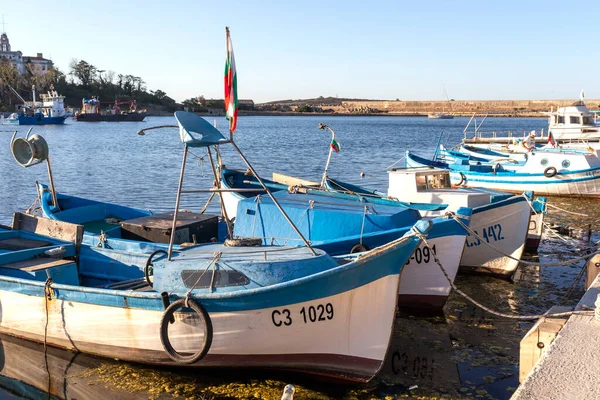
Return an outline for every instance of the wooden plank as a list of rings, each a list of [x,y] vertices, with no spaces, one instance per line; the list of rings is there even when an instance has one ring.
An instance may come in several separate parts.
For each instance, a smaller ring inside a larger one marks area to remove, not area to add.
[[[591,258],[588,262],[586,266],[587,274],[586,273],[585,289],[588,290],[596,278],[600,273],[600,253]]]
[[[545,353],[560,331],[569,318],[567,317],[544,317],[539,319],[525,336],[520,343],[519,376],[519,381],[522,383]],[[570,307],[553,306],[549,311],[550,314],[572,311]]]
[[[52,245],[52,243],[46,241],[34,240],[23,238],[10,238],[8,239],[0,240],[0,249],[14,251],[44,247]]]
[[[73,224],[61,221],[38,217],[22,213],[15,213],[13,217],[13,230],[21,230],[75,243],[77,250],[83,240],[84,226]]]
[[[282,184],[294,186],[300,185],[301,186],[319,186],[319,183],[302,179],[274,172],[273,171],[272,177],[272,181]]]
[[[32,272],[45,269],[59,266],[67,264],[74,263],[74,261],[70,260],[61,259],[41,258],[35,258],[27,260],[4,265],[0,265],[0,268],[18,269],[23,271]]]

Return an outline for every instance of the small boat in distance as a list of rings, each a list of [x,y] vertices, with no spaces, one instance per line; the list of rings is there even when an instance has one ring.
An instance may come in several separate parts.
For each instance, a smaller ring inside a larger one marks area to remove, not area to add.
[[[441,113],[434,113],[428,114],[428,119],[453,119],[454,117],[455,116],[445,113],[445,105]],[[449,99],[445,90],[445,88],[443,85],[443,95],[446,99],[447,102],[450,102],[450,99]]]
[[[143,121],[147,114],[145,109],[141,110],[137,110],[137,104],[135,100],[127,101],[119,101],[109,102],[105,104],[112,104],[106,110],[102,110],[100,101],[98,97],[93,97],[90,99],[83,98],[81,111],[74,115],[77,121],[88,122],[98,122],[102,121],[115,122],[138,122]],[[121,106],[128,105],[129,109],[126,111],[121,110]]]
[[[435,113],[431,114],[428,114],[428,119],[452,119],[455,117],[453,116],[448,114],[442,113]]]
[[[19,107],[18,111],[6,119],[3,118],[2,123],[15,123],[15,119],[21,125],[36,125],[63,124],[67,116],[64,106],[64,96],[59,95],[52,87],[48,92],[40,96],[42,101],[36,101],[36,92],[35,85],[32,86],[32,102],[26,101],[20,96],[16,90],[9,85],[9,89],[24,103]]]

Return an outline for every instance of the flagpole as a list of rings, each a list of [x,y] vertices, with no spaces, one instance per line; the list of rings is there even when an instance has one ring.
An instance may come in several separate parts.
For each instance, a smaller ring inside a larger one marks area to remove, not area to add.
[[[236,110],[237,104],[235,101],[236,96],[235,81],[235,69],[232,76],[231,89],[229,87],[226,80],[225,95],[225,111],[229,121],[229,129],[230,137],[229,141],[234,148],[238,153],[253,175],[263,188],[287,221],[315,257],[317,253],[312,247],[309,242],[290,218],[264,182],[257,173],[233,140],[233,134],[232,123],[236,125]],[[232,48],[230,54],[230,42],[231,44],[229,28],[226,26],[226,37],[227,59],[229,63],[229,57],[234,60]],[[233,107],[231,119],[227,114],[230,109],[231,104]],[[233,95],[233,101],[229,102],[227,100],[230,95]],[[230,71],[226,71],[228,77]],[[231,90],[231,93],[227,93],[227,90]],[[233,68],[235,68],[235,64],[233,61]]]
[[[333,151],[333,148],[331,144],[329,147],[329,152],[327,160],[321,182],[320,189],[325,189],[325,185],[327,177],[328,170],[330,163]],[[335,133],[332,128],[331,128],[327,125],[320,123],[318,127],[319,129],[323,130],[327,129],[331,132],[332,136],[332,144],[335,140]]]

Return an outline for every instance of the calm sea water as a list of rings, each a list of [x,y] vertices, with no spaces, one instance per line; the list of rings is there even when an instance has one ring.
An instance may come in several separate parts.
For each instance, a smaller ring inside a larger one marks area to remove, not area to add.
[[[330,125],[335,131],[337,140],[341,145],[341,153],[333,155],[329,176],[387,191],[387,175],[383,170],[403,156],[405,150],[410,149],[426,155],[432,154],[442,131],[443,143],[455,145],[462,137],[468,118],[456,118],[452,120],[429,120],[425,118],[395,117],[351,117],[335,116],[267,117],[241,117],[234,139],[261,176],[268,178],[273,171],[302,176],[308,179],[319,179],[326,161],[330,137],[329,132],[316,129],[320,122]],[[32,132],[42,135],[49,143],[51,163],[57,191],[156,211],[173,209],[183,149],[175,129],[150,131],[145,137],[135,134],[139,129],[150,126],[175,124],[174,117],[150,117],[143,123],[85,123],[69,121],[63,126],[36,126]],[[0,126],[0,216],[0,224],[10,221],[13,212],[25,210],[36,198],[35,181],[48,182],[45,163],[25,169],[13,161],[9,146],[13,128],[23,137],[29,127]],[[208,160],[202,150],[196,150],[188,159],[186,179],[186,188],[209,188],[213,179]],[[543,129],[546,124],[546,119],[519,119],[496,118],[486,120],[484,127],[490,130],[516,130]],[[182,208],[197,210],[202,208],[206,195],[184,195]],[[225,165],[245,168],[238,156],[232,152],[231,146],[222,146]],[[227,128],[225,119],[221,117],[216,122],[219,129],[225,133]],[[368,175],[361,179],[361,171]]]
[[[181,397],[192,398],[279,398],[286,382],[297,386],[296,398],[379,398],[409,394],[426,397],[509,398],[518,381],[519,341],[531,325],[491,318],[453,294],[442,316],[429,317],[406,315],[398,317],[386,363],[380,375],[372,384],[348,387],[325,384],[310,378],[268,371],[253,371],[240,374],[235,371],[192,372],[141,367],[53,349],[44,357],[43,347],[0,335],[0,387],[20,397],[45,398],[49,392],[58,397],[96,398],[104,396],[115,398]],[[319,180],[327,157],[330,134],[316,129],[319,123],[329,124],[335,131],[342,152],[333,155],[329,176],[387,191],[387,167],[402,158],[406,148],[431,157],[442,132],[442,143],[452,146],[463,138],[463,130],[469,119],[437,120],[403,117],[348,117],[338,116],[260,117],[241,117],[234,139],[261,176],[268,178],[273,171]],[[43,135],[49,144],[56,188],[60,192],[157,211],[173,209],[183,150],[176,130],[151,131],[142,137],[135,133],[142,128],[176,123],[172,117],[152,117],[142,123],[79,123],[69,120],[65,126],[36,127],[32,132]],[[474,297],[505,312],[539,313],[556,304],[572,304],[582,294],[582,282],[576,280],[583,262],[571,266],[546,268],[523,267],[516,283],[480,276],[458,276],[457,285]],[[48,182],[45,164],[25,169],[16,164],[10,153],[11,126],[0,126],[0,223],[9,223],[13,212],[25,210],[36,198],[35,181]],[[206,155],[197,149],[188,159],[186,189],[209,188],[213,179]],[[518,119],[492,118],[484,122],[485,130],[524,132],[547,127],[545,118]],[[537,256],[543,261],[559,259],[582,243],[546,238]],[[598,214],[598,206],[593,202],[552,199],[550,203],[569,209]],[[203,195],[184,195],[181,208],[200,210],[207,197]],[[229,146],[222,146],[224,163],[231,167],[246,168]],[[551,216],[557,222],[574,223],[563,215]],[[222,117],[215,123],[225,133],[226,122]],[[571,284],[575,289],[569,300],[563,298]],[[15,127],[22,138],[28,127]],[[581,217],[578,223],[590,221]]]

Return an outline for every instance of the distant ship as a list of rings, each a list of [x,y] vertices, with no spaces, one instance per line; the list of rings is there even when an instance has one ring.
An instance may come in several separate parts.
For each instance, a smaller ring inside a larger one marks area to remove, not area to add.
[[[453,119],[454,117],[455,116],[443,113],[435,113],[433,114],[428,114],[428,118],[431,119]]]
[[[17,113],[13,113],[7,118],[2,118],[2,124],[6,124],[33,125],[63,124],[67,116],[64,107],[64,96],[60,96],[52,87],[46,94],[41,94],[42,102],[36,101],[36,94],[35,85],[32,87],[33,101],[29,102],[24,100],[17,92],[16,90],[9,85],[9,87],[18,98],[22,100],[24,104],[20,106]]]
[[[111,102],[112,106],[105,110],[101,110],[101,103],[98,98],[93,97],[92,99],[88,99],[84,98],[82,101],[82,108],[80,112],[74,115],[77,121],[90,122],[98,122],[102,121],[115,122],[122,122],[126,121],[130,122],[143,121],[146,116],[146,110],[137,110],[137,105],[135,100],[131,101]],[[126,111],[121,110],[120,105],[128,105],[130,108]]]

